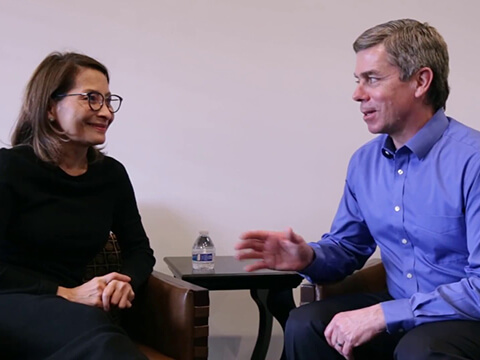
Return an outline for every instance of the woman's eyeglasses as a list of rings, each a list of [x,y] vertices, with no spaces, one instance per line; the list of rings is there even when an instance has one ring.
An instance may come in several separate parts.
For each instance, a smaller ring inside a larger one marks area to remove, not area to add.
[[[55,95],[54,98],[63,98],[69,96],[85,96],[92,111],[99,111],[105,103],[107,108],[111,113],[115,113],[119,110],[123,100],[121,96],[113,94],[109,95],[105,98],[102,94],[96,91],[91,91],[86,93],[81,93],[63,94]]]

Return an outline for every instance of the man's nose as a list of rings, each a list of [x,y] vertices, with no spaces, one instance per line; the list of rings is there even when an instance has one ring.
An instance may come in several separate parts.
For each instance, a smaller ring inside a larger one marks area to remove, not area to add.
[[[366,99],[367,98],[367,94],[362,84],[360,83],[358,83],[352,95],[353,100],[356,101],[362,101]]]

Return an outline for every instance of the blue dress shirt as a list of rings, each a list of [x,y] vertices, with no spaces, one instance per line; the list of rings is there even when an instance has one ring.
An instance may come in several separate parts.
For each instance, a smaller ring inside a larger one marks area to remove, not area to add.
[[[396,150],[390,137],[381,135],[366,144],[354,153],[349,165],[344,193],[330,232],[324,235],[321,241],[309,244],[314,248],[316,259],[301,273],[313,282],[329,282],[341,279],[362,266],[378,245],[381,251],[381,257],[386,270],[388,289],[394,300],[381,303],[385,316],[388,332],[407,330],[424,323],[448,320],[480,320],[480,133],[446,116],[440,109],[425,126],[400,149]]]

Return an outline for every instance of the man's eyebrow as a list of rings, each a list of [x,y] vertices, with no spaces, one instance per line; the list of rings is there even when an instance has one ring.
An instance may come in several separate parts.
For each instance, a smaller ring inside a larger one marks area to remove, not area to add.
[[[373,70],[371,70],[363,72],[358,75],[354,73],[355,74],[353,74],[355,78],[366,78],[373,75],[376,76],[380,75],[381,74],[377,71]]]

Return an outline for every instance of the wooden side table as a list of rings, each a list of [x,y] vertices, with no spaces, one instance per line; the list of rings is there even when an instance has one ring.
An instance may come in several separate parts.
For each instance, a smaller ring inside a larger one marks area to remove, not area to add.
[[[260,318],[257,338],[251,360],[265,360],[271,337],[273,316],[275,317],[284,331],[289,311],[296,307],[293,298],[292,289],[298,286],[303,278],[295,272],[268,270],[260,270],[253,272],[246,272],[243,268],[250,261],[238,261],[234,256],[215,256],[215,269],[211,271],[205,270],[192,270],[191,257],[165,257],[164,260],[175,277],[211,290],[243,290],[248,289],[259,310]]]

